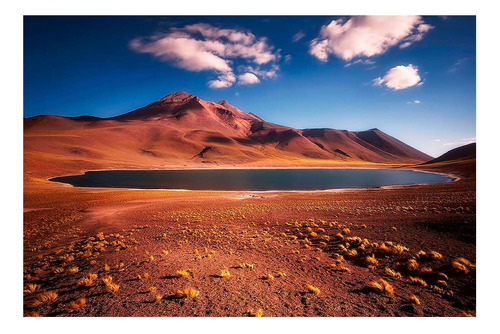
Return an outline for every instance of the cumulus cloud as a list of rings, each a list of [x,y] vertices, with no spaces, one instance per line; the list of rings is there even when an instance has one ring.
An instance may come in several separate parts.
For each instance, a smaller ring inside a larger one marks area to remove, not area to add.
[[[357,57],[370,57],[385,53],[389,48],[399,44],[402,48],[407,47],[417,41],[421,40],[428,31],[434,27],[424,22],[421,16],[353,16],[349,20],[341,19],[333,20],[327,25],[322,26],[318,37],[312,40],[309,47],[309,53],[321,61],[326,62],[330,54],[348,61]]]
[[[262,78],[269,78],[274,77],[279,69],[278,62],[280,58],[279,50],[274,50],[265,37],[256,37],[252,32],[233,29],[223,29],[208,24],[200,23],[185,26],[181,28],[171,28],[167,33],[158,33],[148,37],[142,37],[131,40],[129,45],[132,50],[141,53],[148,53],[161,60],[183,69],[196,72],[203,71],[211,71],[218,77],[208,82],[209,88],[223,88],[232,86],[237,80],[234,69],[236,63],[248,64],[256,69],[253,73],[255,77],[259,71],[273,73]]]
[[[280,68],[278,64],[274,64],[269,66],[264,69],[262,67],[258,66],[248,65],[244,65],[238,66],[238,71],[242,73],[249,72],[261,78],[266,79],[275,78],[278,74],[278,72]]]
[[[241,85],[249,85],[259,83],[260,81],[259,79],[255,74],[247,72],[248,73],[240,74],[238,77],[238,83]]]
[[[227,72],[219,75],[218,79],[209,81],[208,84],[210,88],[226,88],[232,86],[233,84],[236,80],[236,76],[231,72]]]
[[[373,80],[373,84],[376,86],[380,86],[384,84],[388,88],[398,90],[405,89],[417,85],[423,84],[420,77],[418,73],[418,68],[410,64],[407,66],[400,65],[390,69],[383,77],[378,77]],[[420,103],[420,101],[415,101],[415,103]]]

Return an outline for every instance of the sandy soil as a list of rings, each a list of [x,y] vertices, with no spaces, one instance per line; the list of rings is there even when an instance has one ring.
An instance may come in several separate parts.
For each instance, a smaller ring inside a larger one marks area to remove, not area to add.
[[[39,165],[36,173],[25,173],[24,198],[24,299],[26,316],[253,316],[439,316],[474,315],[476,306],[476,277],[475,272],[476,236],[475,170],[470,163],[456,166],[443,165],[425,166],[429,170],[458,174],[462,179],[451,183],[358,191],[273,193],[174,191],[140,191],[105,189],[73,188],[45,181],[48,177],[82,170],[68,168],[46,171]],[[199,292],[180,291],[190,287]],[[230,277],[223,277],[223,270],[229,271]]]

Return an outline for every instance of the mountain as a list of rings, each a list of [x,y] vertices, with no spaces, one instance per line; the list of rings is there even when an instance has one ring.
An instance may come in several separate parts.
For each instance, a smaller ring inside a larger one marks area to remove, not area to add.
[[[421,168],[427,170],[435,170],[441,172],[447,172],[465,177],[475,178],[476,172],[476,143],[472,143],[451,150],[436,158],[418,165],[412,166],[417,169]]]
[[[470,160],[476,160],[476,143],[471,143],[451,150],[438,157],[427,162],[423,163],[423,165],[439,163],[446,163],[463,161]]]
[[[421,163],[432,158],[377,129],[357,132],[331,129],[297,129],[267,122],[254,114],[241,111],[224,100],[217,102],[205,101],[196,96],[181,91],[166,96],[144,107],[115,117],[103,118],[88,116],[70,117],[43,115],[24,119],[24,148],[25,164],[69,166],[82,166],[82,168],[120,166],[147,166],[152,168],[158,166],[196,164],[200,163],[277,165],[304,164],[327,164],[331,162],[347,164],[366,164],[373,163],[396,164],[412,164]]]

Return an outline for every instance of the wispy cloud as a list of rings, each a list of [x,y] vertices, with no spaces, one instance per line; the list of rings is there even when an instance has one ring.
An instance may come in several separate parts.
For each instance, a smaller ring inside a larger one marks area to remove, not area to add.
[[[292,38],[293,43],[294,42],[298,42],[300,40],[305,37],[305,33],[301,31],[297,32]]]
[[[405,103],[407,104],[419,104],[422,102],[419,100],[413,100],[415,101],[409,101]]]
[[[384,85],[388,88],[395,90],[399,90],[408,88],[414,86],[424,84],[420,77],[418,73],[418,68],[410,64],[408,66],[400,65],[390,69],[383,77],[374,78],[373,83],[375,86],[379,86]]]
[[[458,141],[452,142],[448,142],[442,144],[445,146],[461,146],[473,143],[477,142],[476,141],[476,137],[472,137],[468,138],[464,138]]]
[[[346,63],[344,66],[345,67],[350,67],[350,66],[358,64],[371,65],[375,64],[375,62],[369,59],[363,59],[365,60],[359,59],[356,60],[351,62]]]
[[[349,61],[354,58],[359,57],[371,57],[385,53],[388,49],[399,44],[402,49],[422,39],[425,34],[434,27],[425,23],[421,16],[355,16],[347,20],[343,19],[332,20],[328,25],[322,26],[318,37],[314,39],[310,42],[309,53],[321,61],[326,62],[331,54],[339,58]]]
[[[462,58],[461,58],[456,61],[449,70],[450,73],[456,72],[463,68],[466,63],[468,62],[468,58],[466,57]]]
[[[198,23],[178,28],[172,27],[165,33],[158,33],[148,37],[134,38],[129,44],[131,49],[140,53],[148,53],[161,60],[172,64],[177,67],[193,72],[206,71],[214,72],[217,78],[209,81],[208,85],[212,88],[223,88],[232,86],[238,79],[235,73],[236,62],[246,64],[252,68],[251,74],[260,82],[259,73],[268,74],[261,77],[265,79],[274,77],[279,69],[280,52],[270,45],[265,37],[257,37],[249,31],[219,28],[208,24]],[[249,75],[242,77],[248,79]]]

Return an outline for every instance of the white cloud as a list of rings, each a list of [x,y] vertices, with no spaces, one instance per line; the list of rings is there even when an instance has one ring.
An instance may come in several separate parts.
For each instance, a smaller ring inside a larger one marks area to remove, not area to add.
[[[381,86],[384,82],[384,80],[382,78],[378,77],[379,78],[375,78],[373,81],[373,85],[377,86]]]
[[[259,77],[266,79],[271,78],[275,78],[277,75],[280,68],[278,64],[274,64],[270,66],[263,70],[261,66],[243,65],[238,67],[238,71],[243,72],[241,73],[248,72],[249,72]]]
[[[228,73],[224,73],[220,74],[217,80],[212,80],[208,82],[209,87],[212,88],[226,88],[232,86],[236,79],[235,75],[231,72],[226,72]]]
[[[477,142],[476,141],[476,137],[472,137],[470,138],[464,138],[458,141],[452,142],[443,143],[444,146],[461,146],[473,143]]]
[[[469,58],[465,57],[457,60],[452,66],[449,71],[450,72],[456,72],[460,70],[468,61],[468,59]]]
[[[422,39],[426,32],[433,28],[424,22],[421,16],[355,16],[346,21],[343,19],[333,20],[327,25],[322,26],[319,36],[310,42],[309,53],[322,61],[326,62],[331,54],[348,61],[356,57],[370,57],[385,53],[389,48],[401,43],[401,47],[408,47],[413,43]]]
[[[346,67],[350,67],[350,66],[358,64],[371,65],[375,64],[375,62],[369,59],[361,60],[363,59],[357,59],[357,60],[350,62],[347,63],[343,66]]]
[[[388,88],[392,89],[397,90],[405,89],[414,86],[423,84],[420,77],[418,73],[418,68],[410,64],[407,66],[400,65],[391,69],[382,77],[375,78],[372,83],[377,86],[381,86],[383,83]],[[414,102],[419,104],[420,102]]]
[[[292,38],[293,42],[296,42],[300,40],[305,37],[305,33],[304,33],[301,31],[300,31],[295,34],[294,35]]]
[[[238,77],[238,83],[241,85],[249,85],[259,83],[260,81],[258,77],[252,73],[246,72],[248,73],[240,74]]]
[[[420,100],[413,100],[415,101],[411,101],[405,102],[408,104],[420,104],[421,103]]]
[[[140,53],[148,53],[163,61],[171,63],[175,66],[190,71],[212,71],[217,75],[217,79],[209,80],[208,85],[213,88],[223,88],[232,86],[236,81],[234,70],[235,63],[251,64],[263,72],[267,71],[273,74],[263,77],[268,78],[275,76],[279,68],[278,62],[280,58],[279,50],[275,51],[273,46],[269,45],[265,37],[258,38],[250,32],[232,29],[222,29],[208,24],[200,23],[185,26],[181,28],[171,28],[168,32],[155,34],[149,37],[132,39],[129,44],[131,49]],[[266,65],[269,69],[263,69]]]

